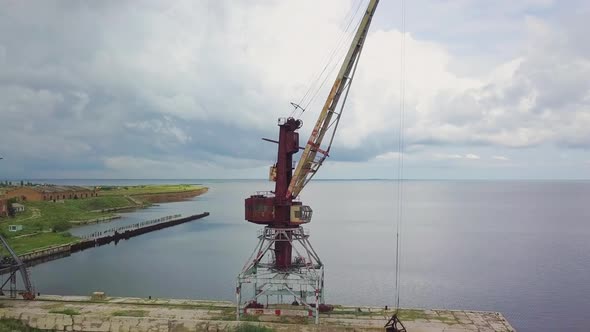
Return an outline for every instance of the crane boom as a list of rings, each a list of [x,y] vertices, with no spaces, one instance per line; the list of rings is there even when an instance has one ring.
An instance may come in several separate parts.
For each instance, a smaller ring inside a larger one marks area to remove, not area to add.
[[[322,164],[326,157],[328,157],[334,136],[342,113],[343,104],[339,112],[335,112],[339,101],[344,91],[346,90],[344,101],[345,101],[354,75],[373,15],[380,0],[370,0],[365,13],[362,19],[349,49],[320,114],[291,179],[286,195],[288,199],[297,197],[303,188],[313,177]],[[330,139],[326,148],[322,149],[321,145],[323,140],[328,132],[330,132]]]

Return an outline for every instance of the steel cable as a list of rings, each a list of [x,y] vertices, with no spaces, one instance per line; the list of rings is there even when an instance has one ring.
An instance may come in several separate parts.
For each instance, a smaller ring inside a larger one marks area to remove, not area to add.
[[[349,30],[362,5],[363,1],[361,0],[353,11],[354,4],[350,9],[345,18],[342,25],[344,28],[331,52],[323,58],[327,60],[321,71],[309,86],[306,92],[297,105],[300,106],[301,112],[299,116],[303,113],[315,98],[323,86],[327,78],[333,71],[335,67],[334,63],[334,59],[338,53],[342,51],[342,46],[348,44],[344,42],[349,39],[356,29],[352,30],[352,34],[350,30]],[[328,72],[323,80],[321,85],[317,87],[318,83],[322,78],[329,66],[334,66]],[[298,108],[296,106],[292,111],[290,117],[294,115]],[[307,102],[306,99],[309,96],[313,96]],[[302,106],[305,102],[306,106]]]
[[[401,25],[400,48],[400,90],[399,121],[398,154],[398,210],[396,232],[395,284],[395,307],[396,315],[400,307],[401,261],[400,263],[401,252],[401,239],[400,235],[401,231],[401,226],[403,219],[403,205],[404,183],[404,175],[403,171],[404,165],[404,131],[405,109],[405,73],[406,69],[405,50],[406,19],[405,10],[405,1],[401,0]]]
[[[339,53],[341,53],[337,62],[331,62],[332,67],[325,76],[320,86],[318,87],[313,95],[304,108],[305,110],[313,102],[325,84],[327,80],[334,71],[343,61],[346,55],[344,46],[350,45],[351,42],[362,21],[363,15],[358,18],[358,22],[355,25],[354,29],[348,32],[344,41],[338,47],[337,52],[335,52],[334,56]]]

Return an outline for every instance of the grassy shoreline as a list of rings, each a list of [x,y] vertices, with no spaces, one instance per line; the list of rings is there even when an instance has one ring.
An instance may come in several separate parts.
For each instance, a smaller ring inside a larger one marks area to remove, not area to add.
[[[205,187],[199,185],[183,184],[177,185],[151,185],[129,186],[104,186],[100,187],[100,196],[139,196],[149,194],[167,194],[189,192],[194,190],[198,190]]]
[[[25,212],[19,213],[14,217],[0,218],[0,231],[17,253],[21,254],[49,246],[78,242],[79,239],[67,232],[71,228],[82,225],[87,221],[114,217],[116,211],[123,210],[148,207],[152,205],[149,201],[142,197],[148,195],[161,195],[165,197],[170,196],[174,200],[176,195],[180,194],[196,196],[206,191],[206,187],[195,185],[145,185],[141,186],[110,186],[100,188],[98,197],[72,200],[66,200],[62,202],[24,202]],[[23,230],[16,232],[9,232],[9,225],[23,225]]]

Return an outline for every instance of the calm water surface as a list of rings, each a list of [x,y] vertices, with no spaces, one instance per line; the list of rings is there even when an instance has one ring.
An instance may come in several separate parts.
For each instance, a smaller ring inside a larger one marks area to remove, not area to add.
[[[404,188],[404,216],[402,226],[401,305],[407,307],[488,310],[502,312],[518,331],[590,331],[590,182],[550,182],[408,181]],[[196,181],[211,188],[207,194],[189,201],[163,204],[152,208],[125,214],[124,218],[110,224],[94,225],[76,229],[73,233],[80,234],[178,213],[185,215],[208,211],[212,214],[204,219],[106,246],[89,250],[32,268],[32,276],[36,287],[41,293],[62,294],[88,294],[99,289],[113,296],[142,296],[234,300],[235,277],[255,247],[258,227],[243,220],[243,199],[254,191],[272,189],[267,181],[204,181]],[[301,198],[314,209],[314,219],[310,225],[311,241],[326,266],[326,298],[329,303],[360,305],[393,305],[394,264],[397,205],[397,183],[392,181],[316,181],[305,189]],[[132,184],[158,181],[60,181],[65,184]]]

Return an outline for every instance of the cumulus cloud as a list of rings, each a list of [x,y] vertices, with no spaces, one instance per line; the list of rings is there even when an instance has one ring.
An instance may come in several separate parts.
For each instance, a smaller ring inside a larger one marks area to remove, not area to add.
[[[191,141],[192,137],[175,125],[173,120],[168,116],[164,116],[163,119],[155,119],[143,121],[125,123],[125,128],[142,132],[146,132],[154,137],[155,141],[161,142],[162,138],[172,138],[176,142],[185,144]]]
[[[162,174],[172,174],[168,178],[172,177],[177,178],[196,178],[194,174],[207,174],[207,177],[232,179],[239,178],[260,178],[252,175],[255,174],[262,174],[268,171],[268,165],[257,160],[213,156],[209,159],[199,160],[191,160],[180,157],[172,157],[156,159],[138,157],[122,156],[109,156],[102,159],[102,164],[107,169],[126,178],[137,178],[139,173],[144,178],[157,178],[162,177]]]
[[[492,156],[492,159],[502,161],[506,161],[511,160],[508,157],[504,156]]]
[[[401,156],[408,157],[403,154],[404,153],[395,152],[387,152],[376,156],[375,159],[378,160],[398,160]]]
[[[432,156],[436,159],[443,160],[477,160],[481,159],[479,155],[468,153],[470,154],[463,154],[465,155],[457,154],[451,154],[437,153]]]
[[[432,156],[436,159],[463,159],[464,157],[463,155],[457,154],[445,154],[437,153]]]
[[[175,170],[197,177],[212,171],[206,164],[221,168],[251,170],[273,161],[276,152],[271,144],[260,141],[260,137],[277,137],[276,117],[289,115],[289,103],[303,96],[346,27],[344,18],[366,2],[358,0],[294,1],[257,1],[244,2],[208,1],[147,2],[140,5],[115,2],[73,4],[64,2],[7,2],[0,13],[0,139],[9,172],[16,177],[46,170],[103,176],[122,176],[135,165],[158,170],[161,177],[176,162]],[[590,145],[590,45],[584,24],[588,6],[581,10],[563,9],[564,17],[537,17],[527,11],[552,8],[556,5],[546,0],[521,2],[517,5],[501,1],[488,9],[489,17],[476,20],[459,19],[477,12],[473,4],[418,1],[409,8],[439,11],[431,19],[413,20],[405,37],[406,53],[404,156],[415,160],[484,159],[478,149],[493,148],[488,159],[502,161],[502,149],[542,149],[546,146],[587,150]],[[398,160],[400,92],[400,33],[391,3],[383,3],[377,13],[364,50],[332,152],[334,161],[383,162]],[[302,143],[309,134],[334,73],[303,115]],[[489,52],[491,46],[476,38],[478,32],[503,52],[497,57],[466,54],[464,45],[477,45]],[[449,146],[461,148],[464,152],[440,153]],[[451,30],[463,37],[459,41],[449,41]],[[447,26],[444,21],[465,23]],[[501,36],[511,35],[503,45]]]

